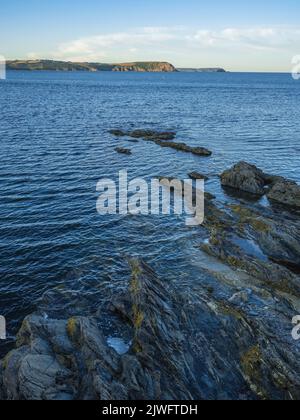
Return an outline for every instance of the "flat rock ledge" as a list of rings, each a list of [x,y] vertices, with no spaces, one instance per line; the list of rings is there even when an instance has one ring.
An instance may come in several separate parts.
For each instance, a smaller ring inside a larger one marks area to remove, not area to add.
[[[265,195],[272,201],[284,205],[300,209],[300,187],[297,183],[278,176],[267,174],[255,166],[245,162],[239,162],[230,169],[222,173],[221,178],[221,182],[224,187],[229,187],[241,191],[259,196]]]
[[[174,149],[178,151],[186,152],[191,153],[195,155],[201,156],[208,157],[212,155],[211,151],[203,147],[192,147],[184,143],[180,142],[173,142],[176,136],[176,132],[161,132],[150,130],[140,130],[126,131],[115,129],[108,132],[117,137],[130,137],[134,139],[143,139],[147,141],[152,141],[161,147],[165,147]]]

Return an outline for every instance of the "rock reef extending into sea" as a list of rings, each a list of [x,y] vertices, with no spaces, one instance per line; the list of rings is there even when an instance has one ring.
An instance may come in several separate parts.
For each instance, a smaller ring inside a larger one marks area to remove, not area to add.
[[[200,156],[211,156],[213,152],[203,147],[193,147],[181,142],[173,142],[176,136],[176,132],[159,132],[151,130],[141,130],[125,131],[117,129],[109,130],[109,133],[117,137],[130,137],[136,139],[143,139],[148,141],[152,141],[161,147],[165,147],[175,149],[175,150],[194,154]]]
[[[198,252],[207,259],[200,278],[189,285],[179,282],[167,283],[163,277],[159,277],[147,263],[139,258],[129,259],[130,274],[125,288],[119,292],[107,287],[102,289],[97,312],[91,316],[82,316],[57,309],[57,302],[61,302],[63,308],[69,308],[68,299],[80,303],[80,297],[57,290],[47,292],[37,312],[25,319],[17,337],[16,348],[3,359],[0,366],[0,398],[12,400],[95,400],[174,400],[212,399],[251,400],[263,399],[284,400],[300,399],[300,347],[292,337],[292,319],[300,310],[300,252],[299,185],[281,177],[269,175],[244,161],[220,175],[220,183],[234,192],[234,199],[221,204],[211,195],[205,195],[205,222],[199,229],[199,238],[207,237],[204,242],[199,239]],[[141,138],[157,142],[172,142],[177,134],[172,132],[118,132],[114,130],[113,135]],[[188,175],[194,180],[206,177],[196,171]],[[269,205],[261,205],[260,198],[266,194],[270,201]],[[251,200],[246,199],[244,193],[251,194]]]

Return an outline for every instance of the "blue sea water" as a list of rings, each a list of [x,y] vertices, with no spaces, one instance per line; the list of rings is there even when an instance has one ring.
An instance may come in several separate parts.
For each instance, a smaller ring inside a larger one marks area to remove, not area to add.
[[[143,256],[165,280],[190,284],[202,278],[199,252],[195,246],[203,240],[201,229],[186,227],[182,216],[99,216],[96,211],[96,182],[103,177],[116,178],[119,170],[127,169],[130,177],[173,176],[186,178],[188,172],[199,171],[210,176],[205,188],[222,200],[229,199],[220,188],[218,174],[241,159],[251,162],[272,173],[283,175],[296,181],[300,181],[300,81],[294,81],[290,74],[185,73],[151,74],[135,73],[110,73],[8,72],[8,80],[0,82],[0,313],[7,318],[9,335],[13,337],[25,315],[34,310],[44,292],[56,289],[81,293],[83,298],[93,302],[100,293],[103,285],[118,289],[128,280],[128,270],[125,263],[127,256]],[[149,142],[130,143],[127,139],[117,139],[107,133],[110,128],[150,128],[160,130],[177,130],[177,140],[193,146],[205,146],[214,152],[211,158],[203,158],[165,148]],[[118,155],[114,149],[119,146],[132,148],[132,156]]]

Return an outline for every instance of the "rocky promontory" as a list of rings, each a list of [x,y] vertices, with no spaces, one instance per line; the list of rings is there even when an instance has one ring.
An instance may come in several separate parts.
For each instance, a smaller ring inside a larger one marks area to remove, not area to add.
[[[16,60],[12,61],[7,61],[7,70],[19,70],[28,71],[32,70],[47,71],[80,71],[97,72],[102,71],[125,72],[175,72],[177,71],[172,64],[165,62],[144,62],[122,63],[111,64],[101,63],[90,63],[72,62],[49,60]]]

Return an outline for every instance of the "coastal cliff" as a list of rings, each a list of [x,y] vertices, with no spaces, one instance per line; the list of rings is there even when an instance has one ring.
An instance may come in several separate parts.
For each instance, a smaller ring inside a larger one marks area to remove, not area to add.
[[[53,71],[80,71],[97,72],[102,71],[125,72],[177,72],[176,68],[171,64],[166,62],[144,62],[122,63],[111,64],[101,63],[86,63],[70,62],[47,60],[16,60],[12,61],[7,61],[7,70],[15,70],[32,71],[36,70]]]

